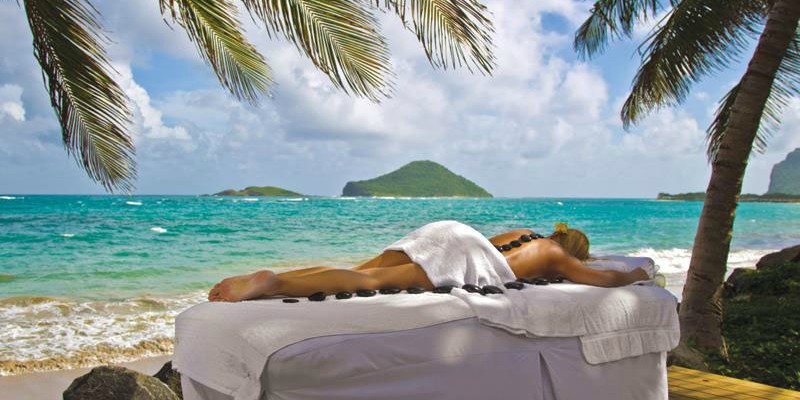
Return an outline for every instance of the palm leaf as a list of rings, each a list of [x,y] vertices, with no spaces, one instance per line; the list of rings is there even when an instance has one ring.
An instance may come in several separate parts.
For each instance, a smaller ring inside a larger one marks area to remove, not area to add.
[[[490,74],[495,64],[492,41],[493,26],[485,6],[476,0],[375,0],[377,6],[386,8],[396,13],[405,25],[409,13],[413,22],[413,29],[418,39],[423,46],[429,61],[433,66],[445,68],[465,65],[471,72],[474,67],[486,74]]]
[[[378,31],[379,23],[368,10],[365,4],[355,0],[242,0],[252,15],[263,21],[272,32],[280,34],[296,45],[299,50],[307,55],[317,68],[327,75],[337,88],[377,101],[391,93],[393,75],[390,68],[389,51],[385,40]]]
[[[272,81],[272,73],[264,58],[245,37],[238,16],[238,8],[227,0],[160,0],[161,14],[169,17],[184,28],[190,39],[197,47],[205,61],[209,63],[221,83],[237,98],[246,100],[251,103],[256,103],[260,95],[267,93]]]
[[[780,128],[780,118],[783,111],[793,97],[800,96],[800,29],[798,29],[794,39],[785,53],[772,85],[769,97],[766,102],[754,143],[754,147],[757,152],[762,153],[766,150],[768,139]],[[736,84],[725,96],[717,109],[714,120],[707,130],[707,136],[708,146],[707,153],[710,160],[715,160],[727,130],[729,118],[739,90],[740,84]]]
[[[749,34],[755,32],[758,25],[762,23],[766,14],[766,2],[759,0],[683,0],[675,6],[643,44],[642,63],[635,77],[631,92],[622,109],[622,120],[626,127],[637,122],[653,109],[678,104],[688,95],[691,85],[707,74],[721,69],[737,58],[748,43]]]
[[[102,29],[97,19],[98,13],[90,3],[82,0],[24,0],[24,6],[33,36],[34,54],[41,67],[43,78],[48,89],[50,100],[62,129],[62,139],[69,154],[73,156],[93,180],[100,183],[109,191],[117,190],[132,191],[136,174],[133,143],[127,131],[130,121],[130,114],[127,97],[111,76],[111,68],[104,49],[107,39],[99,33]]]
[[[574,47],[580,57],[589,58],[604,50],[610,39],[618,39],[631,36],[636,23],[644,22],[653,17],[658,13],[660,7],[659,0],[599,0],[594,4],[586,21],[577,30],[574,41]]]

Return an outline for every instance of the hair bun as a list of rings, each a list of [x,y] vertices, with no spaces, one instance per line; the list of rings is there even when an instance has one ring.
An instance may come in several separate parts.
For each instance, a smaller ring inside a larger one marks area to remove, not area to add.
[[[557,222],[555,225],[555,233],[562,233],[566,234],[568,231],[568,224],[564,222]]]

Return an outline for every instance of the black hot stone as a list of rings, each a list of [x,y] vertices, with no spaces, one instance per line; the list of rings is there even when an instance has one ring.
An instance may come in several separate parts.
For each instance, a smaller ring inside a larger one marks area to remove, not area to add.
[[[371,289],[357,289],[356,293],[358,297],[371,297],[376,295],[376,291]]]
[[[298,303],[299,301],[298,299],[292,298],[287,298],[282,300],[284,304],[285,303]]]
[[[510,242],[510,245],[513,247],[520,247],[521,245],[520,241],[516,240],[514,240]]]
[[[501,246],[502,250],[504,251],[508,251],[512,249],[512,246],[507,244],[505,244]]]
[[[555,278],[550,278],[548,281],[551,283],[562,283],[564,280],[564,278],[560,277],[553,277]]]
[[[340,292],[336,294],[336,299],[348,299],[352,298],[353,294],[349,292]]]
[[[530,236],[526,234],[524,234],[520,236],[520,240],[523,242],[530,242],[532,240]]]
[[[502,246],[495,246],[495,247],[498,251],[503,252]]]
[[[534,278],[533,284],[538,285],[548,285],[549,283],[547,279],[543,278],[536,278],[535,280]]]
[[[317,292],[313,294],[309,296],[308,295],[308,300],[311,301],[324,301],[326,298],[326,296],[324,292]]]
[[[508,282],[504,284],[504,288],[505,287],[508,289],[522,290],[524,287],[524,283],[520,282]]]
[[[481,289],[487,294],[500,294],[504,293],[503,290],[496,286],[490,285],[486,285]]]
[[[452,292],[453,286],[441,286],[433,289],[433,292],[439,294],[444,294]]]
[[[466,284],[461,287],[466,291],[472,293],[478,293],[482,295],[486,294],[485,293],[479,286],[472,284]]]
[[[408,294],[419,294],[425,292],[425,289],[417,287],[411,287],[406,290]]]
[[[397,288],[384,288],[379,290],[379,293],[384,294],[397,294],[401,292],[401,289]]]
[[[534,233],[536,234],[531,235],[532,239],[540,239],[544,238],[544,236],[540,234]]]
[[[519,278],[515,281],[522,283],[527,284],[533,284],[533,281],[527,278],[521,277],[523,278]]]

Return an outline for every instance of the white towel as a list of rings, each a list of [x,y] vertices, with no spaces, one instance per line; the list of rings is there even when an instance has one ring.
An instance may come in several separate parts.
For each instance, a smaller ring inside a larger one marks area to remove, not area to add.
[[[669,351],[677,346],[680,335],[676,306],[678,301],[668,291],[656,286],[636,285],[614,288],[605,288],[567,283],[544,286],[528,285],[522,290],[507,290],[505,294],[483,296],[455,288],[452,293],[466,302],[482,323],[518,334],[529,336],[553,337],[580,336],[585,360],[592,365],[653,352]]]
[[[425,225],[385,248],[385,250],[404,251],[413,262],[419,265],[426,273],[430,281],[436,286],[453,285],[461,288],[464,284],[491,285],[501,286],[505,282],[512,281],[516,279],[504,256],[498,251],[487,238],[473,228],[457,221],[439,221]]]
[[[303,299],[297,304],[285,304],[280,299],[251,301],[236,303],[202,303],[192,307],[178,315],[175,326],[175,347],[173,365],[181,373],[206,386],[239,400],[258,400],[263,392],[260,377],[270,356],[285,346],[307,339],[330,335],[390,332],[424,327],[474,316],[468,306],[456,297],[442,294],[424,293],[418,294],[377,295],[373,297],[313,302]]]

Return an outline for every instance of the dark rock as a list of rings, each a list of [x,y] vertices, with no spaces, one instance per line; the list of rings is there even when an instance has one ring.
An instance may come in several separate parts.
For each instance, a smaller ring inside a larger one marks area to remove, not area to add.
[[[519,278],[515,281],[522,283],[527,284],[533,284],[533,280],[527,278],[521,277],[523,278]]]
[[[177,371],[173,369],[171,360],[169,361],[162,366],[162,368],[153,376],[162,382],[169,387],[172,392],[176,394],[179,399],[183,399],[182,393],[181,380],[181,376]]]
[[[495,247],[498,251],[503,252],[502,246],[495,246]]]
[[[548,285],[549,283],[548,279],[542,278],[536,278],[533,280],[533,284],[536,285]]]
[[[336,299],[342,300],[343,299],[348,299],[352,298],[353,294],[350,292],[340,292],[335,295]]]
[[[510,242],[510,244],[511,246],[516,248],[521,246],[521,242],[517,240],[514,240]]]
[[[505,244],[501,246],[502,250],[504,251],[508,251],[512,249],[512,246],[508,244]]]
[[[370,297],[375,296],[377,292],[375,290],[369,289],[357,289],[356,293],[358,297]]]
[[[548,281],[550,283],[554,283],[556,284],[561,283],[565,280],[564,279],[563,277],[552,277],[554,278],[549,278]]]
[[[757,272],[756,270],[749,268],[735,268],[726,281],[723,284],[723,289],[722,296],[725,298],[731,298],[735,296],[742,291],[743,287],[742,278],[746,276]]]
[[[380,295],[381,294],[397,294],[401,292],[402,290],[398,288],[383,288],[379,290]]]
[[[524,234],[520,236],[520,240],[523,242],[530,242],[532,240],[531,236],[527,235],[528,234]]]
[[[283,303],[298,303],[299,301],[298,299],[294,298],[287,298],[282,300]]]
[[[800,262],[800,245],[785,248],[777,252],[768,254],[762,257],[756,264],[756,269],[765,269],[777,267],[789,262]]]
[[[418,287],[411,287],[406,289],[407,293],[412,294],[420,294],[425,292],[425,289]]]
[[[508,289],[511,289],[520,290],[524,289],[524,283],[520,282],[508,282],[503,285]]]
[[[453,286],[441,286],[433,289],[434,294],[435,293],[442,294],[446,294],[451,292],[453,288]]]
[[[142,374],[122,367],[112,366],[101,366],[93,369],[88,373],[75,379],[72,383],[63,393],[63,400],[178,400],[179,398],[169,387],[157,378]]]
[[[317,302],[326,300],[327,295],[326,297],[325,293],[320,291],[320,292],[313,293],[312,295],[308,296],[308,300]]]
[[[484,285],[482,289],[484,293],[489,294],[504,294],[503,290],[496,286],[490,285]]]
[[[486,295],[482,288],[476,285],[472,284],[466,284],[461,287],[466,291],[472,293],[478,293],[482,295]]]

